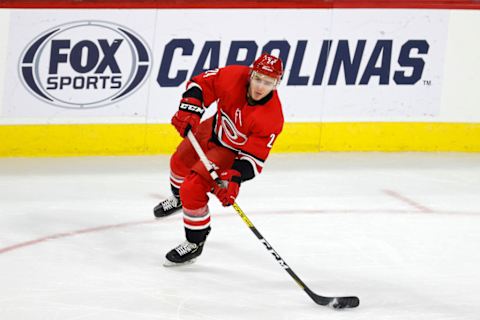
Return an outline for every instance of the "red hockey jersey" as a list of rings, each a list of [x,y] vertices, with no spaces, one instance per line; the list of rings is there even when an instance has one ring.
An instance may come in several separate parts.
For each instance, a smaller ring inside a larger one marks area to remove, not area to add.
[[[237,159],[247,161],[252,165],[254,176],[261,172],[274,142],[282,130],[284,122],[281,104],[276,89],[271,94],[262,100],[260,104],[249,105],[247,101],[247,92],[250,74],[250,68],[246,66],[228,66],[223,68],[207,71],[192,78],[187,87],[199,86],[202,91],[204,107],[210,106],[213,102],[217,101],[217,112],[215,116],[215,122],[214,133],[219,143],[223,146],[238,152]]]

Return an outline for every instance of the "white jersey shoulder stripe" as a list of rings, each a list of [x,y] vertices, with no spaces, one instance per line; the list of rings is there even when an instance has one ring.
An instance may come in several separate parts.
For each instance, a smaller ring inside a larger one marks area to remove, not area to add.
[[[198,84],[192,81],[187,85],[187,89],[185,90],[188,90],[194,87],[196,87],[203,91],[201,86]]]

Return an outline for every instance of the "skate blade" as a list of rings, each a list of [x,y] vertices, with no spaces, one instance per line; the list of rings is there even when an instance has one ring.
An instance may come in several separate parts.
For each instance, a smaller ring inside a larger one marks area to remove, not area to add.
[[[174,211],[169,213],[155,213],[155,210],[154,212],[154,216],[156,219],[160,219],[177,214],[177,213],[181,212],[180,208],[179,208]]]
[[[171,261],[167,259],[164,260],[163,266],[168,268],[171,267],[178,267],[193,264],[196,260],[195,258],[188,261],[181,263],[176,263]]]

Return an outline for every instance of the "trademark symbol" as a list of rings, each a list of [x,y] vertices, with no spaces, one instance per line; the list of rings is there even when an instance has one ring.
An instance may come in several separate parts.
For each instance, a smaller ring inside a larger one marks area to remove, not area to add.
[[[424,87],[425,86],[431,86],[431,80],[423,80]]]

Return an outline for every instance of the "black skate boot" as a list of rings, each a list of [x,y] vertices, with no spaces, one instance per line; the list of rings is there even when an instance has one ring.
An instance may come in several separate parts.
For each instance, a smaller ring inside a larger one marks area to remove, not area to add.
[[[196,259],[202,253],[204,242],[198,243],[192,243],[186,240],[181,244],[167,253],[166,258],[164,265],[166,267],[179,266],[193,263]]]
[[[182,205],[179,197],[172,195],[172,196],[160,202],[154,209],[154,216],[158,218],[167,216],[181,209]]]

